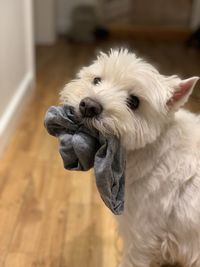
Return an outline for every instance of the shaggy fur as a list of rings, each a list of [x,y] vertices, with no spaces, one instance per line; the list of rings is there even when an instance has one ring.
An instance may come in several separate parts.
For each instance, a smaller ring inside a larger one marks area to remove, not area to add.
[[[125,209],[124,214],[118,217],[120,228],[124,242],[124,255],[122,260],[121,267],[142,267],[167,266],[200,267],[200,117],[180,108],[187,100],[199,77],[194,77],[186,80],[182,80],[176,76],[163,76],[151,65],[126,50],[111,50],[109,54],[101,53],[93,64],[82,69],[75,80],[66,85],[61,93],[61,97],[63,102],[74,106],[80,116],[79,103],[85,97],[90,97],[102,104],[103,110],[100,116],[93,118],[83,118],[85,123],[96,128],[104,134],[114,134],[120,138],[127,151],[127,162],[125,200]],[[138,109],[132,110],[128,107],[127,102],[129,95],[136,95],[140,101]],[[101,77],[102,81],[94,86],[93,82],[94,77]]]

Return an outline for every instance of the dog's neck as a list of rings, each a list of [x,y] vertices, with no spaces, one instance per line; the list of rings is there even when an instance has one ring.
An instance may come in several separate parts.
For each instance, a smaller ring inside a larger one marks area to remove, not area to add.
[[[158,161],[165,153],[168,150],[173,146],[176,141],[178,137],[175,132],[179,129],[177,129],[175,120],[173,120],[166,124],[161,133],[154,142],[147,144],[145,147],[131,151],[127,151],[127,171],[129,179],[128,177],[127,185],[128,185],[143,177],[154,168]],[[174,136],[177,136],[177,138],[174,138]],[[131,171],[131,176],[130,174]]]

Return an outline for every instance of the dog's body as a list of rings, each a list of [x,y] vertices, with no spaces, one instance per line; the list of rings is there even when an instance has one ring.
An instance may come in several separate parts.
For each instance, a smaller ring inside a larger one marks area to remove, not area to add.
[[[175,119],[165,130],[156,141],[138,150],[129,153],[127,162],[126,199],[125,201],[126,205],[125,212],[119,220],[126,247],[122,266],[160,266],[165,263],[169,263],[173,264],[177,262],[183,266],[187,267],[192,266],[200,266],[200,158],[200,119],[189,113],[182,110],[176,113]]]
[[[177,111],[187,100],[198,78],[194,77],[190,79],[181,81],[177,76],[166,77],[158,73],[154,67],[125,50],[118,51],[111,51],[110,55],[101,54],[91,66],[82,69],[77,79],[68,84],[62,92],[63,102],[74,106],[77,113],[83,118],[83,122],[96,128],[106,134],[114,134],[120,138],[127,151],[126,187],[125,192],[125,209],[124,214],[118,217],[121,231],[124,242],[124,254],[121,267],[148,267],[161,266],[165,264],[179,264],[184,267],[200,267],[200,117],[183,110]]]

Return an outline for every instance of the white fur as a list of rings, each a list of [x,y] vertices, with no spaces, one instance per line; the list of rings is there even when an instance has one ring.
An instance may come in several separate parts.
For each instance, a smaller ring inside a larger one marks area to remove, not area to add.
[[[139,267],[160,266],[165,263],[172,264],[177,262],[183,267],[200,267],[200,117],[179,108],[188,98],[197,79],[191,80],[191,88],[176,101],[171,101],[173,96],[184,82],[176,76],[163,76],[151,65],[126,50],[111,50],[109,54],[101,53],[91,66],[82,69],[75,80],[68,84],[60,94],[63,102],[74,106],[76,111],[79,115],[79,103],[85,97],[90,97],[100,102],[103,107],[103,113],[97,118],[82,120],[89,126],[95,127],[104,134],[113,134],[118,136],[127,150],[127,162],[125,200],[125,209],[124,214],[118,217],[121,231],[124,242],[124,254],[121,267]],[[125,102],[130,94],[136,95],[140,100],[140,107],[134,111],[130,110]],[[102,82],[97,85],[92,84],[94,77],[102,77]]]

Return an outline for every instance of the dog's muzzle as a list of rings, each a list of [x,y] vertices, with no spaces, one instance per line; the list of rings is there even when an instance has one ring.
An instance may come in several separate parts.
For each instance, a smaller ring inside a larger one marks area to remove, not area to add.
[[[93,118],[94,117],[100,115],[103,109],[101,104],[95,100],[89,97],[85,97],[87,98],[82,99],[79,105],[79,109],[82,116],[85,117]]]

